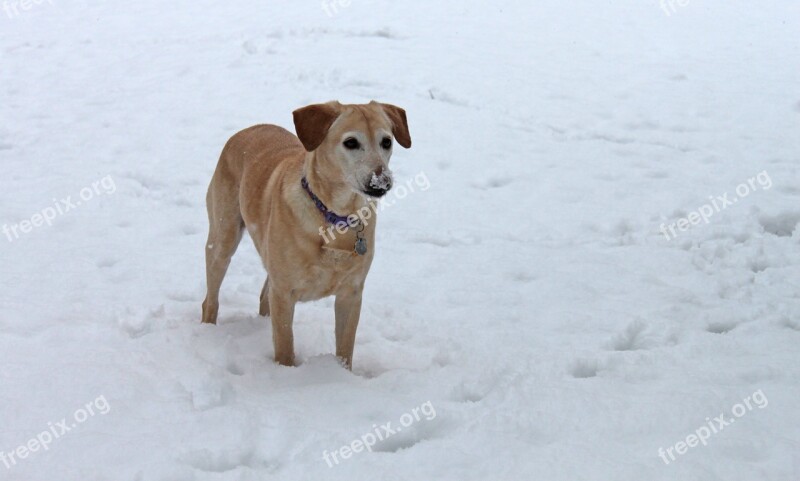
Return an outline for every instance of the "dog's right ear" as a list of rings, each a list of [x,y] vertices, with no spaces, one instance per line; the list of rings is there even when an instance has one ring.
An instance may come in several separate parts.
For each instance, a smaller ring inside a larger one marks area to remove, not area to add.
[[[322,143],[330,127],[339,115],[341,105],[337,102],[330,102],[323,104],[314,104],[298,109],[293,112],[293,116],[296,132],[299,139],[307,151],[311,152],[318,148]]]

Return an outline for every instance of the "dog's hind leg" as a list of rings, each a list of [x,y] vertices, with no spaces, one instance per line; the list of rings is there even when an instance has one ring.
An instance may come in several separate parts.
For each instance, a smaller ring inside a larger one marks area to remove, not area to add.
[[[267,277],[260,296],[260,303],[259,314],[266,317],[270,315],[269,296],[269,277]]]
[[[218,169],[213,178],[207,196],[207,203],[209,222],[209,232],[206,250],[207,295],[203,305],[203,313],[202,322],[216,324],[219,305],[219,291],[232,257],[237,249],[242,238],[245,226],[240,210],[238,196],[239,183],[235,181],[222,169]]]

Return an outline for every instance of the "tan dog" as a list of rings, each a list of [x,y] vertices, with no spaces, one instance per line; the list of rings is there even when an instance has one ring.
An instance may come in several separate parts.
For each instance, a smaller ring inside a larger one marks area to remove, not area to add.
[[[364,283],[374,255],[375,211],[368,222],[356,222],[356,213],[375,204],[369,202],[382,196],[391,188],[391,174],[388,165],[392,152],[392,135],[402,147],[409,148],[411,143],[405,111],[397,106],[374,102],[364,105],[343,105],[338,102],[313,105],[296,110],[293,114],[297,136],[275,125],[257,125],[235,134],[225,145],[208,191],[207,204],[210,226],[206,252],[208,294],[203,304],[203,323],[216,323],[221,283],[246,227],[269,274],[261,295],[260,315],[271,315],[275,360],[282,365],[294,365],[293,332],[292,328],[295,303],[335,295],[336,355],[351,369],[357,325],[359,321]],[[341,224],[341,217],[348,217],[349,227],[344,234],[328,235],[332,222]]]

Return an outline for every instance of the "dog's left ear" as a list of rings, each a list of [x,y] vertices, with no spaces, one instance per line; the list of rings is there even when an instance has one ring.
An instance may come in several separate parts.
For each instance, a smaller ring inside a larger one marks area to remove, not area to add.
[[[392,123],[393,127],[392,132],[398,143],[405,148],[410,148],[412,143],[411,139],[405,110],[399,107],[390,104],[378,103],[378,105],[382,107]]]
[[[314,104],[298,109],[293,112],[293,118],[297,135],[299,139],[307,151],[311,152],[318,148],[324,140],[331,126],[339,115],[341,105],[337,102],[330,102],[323,104]]]

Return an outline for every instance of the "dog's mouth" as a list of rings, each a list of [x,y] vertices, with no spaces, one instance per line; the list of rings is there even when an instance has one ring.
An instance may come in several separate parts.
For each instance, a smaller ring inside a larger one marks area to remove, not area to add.
[[[391,188],[391,184],[387,188],[383,188],[365,187],[362,189],[362,193],[370,197],[377,198],[382,198]]]

